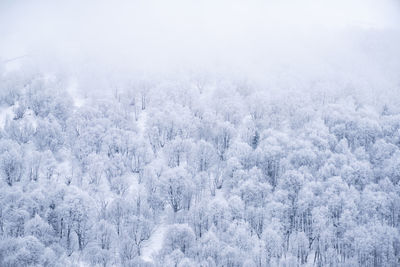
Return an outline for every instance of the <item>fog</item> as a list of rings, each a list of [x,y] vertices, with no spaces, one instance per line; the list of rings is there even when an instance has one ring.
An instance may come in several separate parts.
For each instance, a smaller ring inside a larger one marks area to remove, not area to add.
[[[400,0],[146,0],[142,1],[82,0],[0,0],[0,266],[140,266],[209,266],[253,267],[274,266],[400,266]]]
[[[326,87],[333,83],[337,86],[372,91],[385,89],[391,92],[399,89],[400,55],[400,6],[398,1],[380,0],[352,1],[263,1],[259,0],[241,1],[237,0],[229,1],[179,1],[9,1],[5,0],[0,3],[0,56],[9,68],[29,65],[47,72],[60,72],[80,79],[90,76],[101,80],[105,77],[128,78],[137,73],[151,77],[156,74],[171,76],[189,72],[221,73],[226,76],[256,81],[267,87],[287,88],[303,90],[320,81]]]

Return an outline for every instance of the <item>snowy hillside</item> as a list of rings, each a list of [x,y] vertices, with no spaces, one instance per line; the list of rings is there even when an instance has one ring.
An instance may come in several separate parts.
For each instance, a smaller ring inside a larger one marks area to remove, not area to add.
[[[156,84],[147,91],[127,90],[110,98],[85,101],[80,105],[73,105],[75,97],[40,76],[31,76],[25,88],[14,87],[11,94],[3,94],[2,117],[7,117],[1,129],[0,149],[1,153],[1,225],[0,258],[4,266],[27,265],[148,266],[200,265],[207,266],[330,265],[371,265],[377,262],[383,265],[397,265],[399,258],[400,193],[399,189],[400,147],[400,114],[396,105],[389,104],[374,106],[360,102],[353,97],[324,96],[311,101],[308,97],[272,97],[268,94],[260,94],[257,88],[229,88],[229,92],[212,84],[201,91],[192,83],[187,83],[183,91],[175,90],[160,95]]]
[[[79,267],[201,267],[400,266],[400,6],[397,0],[308,0],[302,1],[240,0],[52,1],[5,1],[0,1],[0,267]]]

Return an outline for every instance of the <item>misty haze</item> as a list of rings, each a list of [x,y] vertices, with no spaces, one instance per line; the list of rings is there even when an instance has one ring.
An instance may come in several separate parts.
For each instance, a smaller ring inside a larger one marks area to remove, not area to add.
[[[174,0],[58,1],[0,0],[0,267],[38,266],[166,267],[363,266],[400,266],[400,2],[396,0],[247,0]]]

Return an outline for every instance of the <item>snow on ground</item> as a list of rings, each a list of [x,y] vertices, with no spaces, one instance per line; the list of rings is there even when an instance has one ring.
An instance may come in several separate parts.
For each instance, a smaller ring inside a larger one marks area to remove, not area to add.
[[[144,109],[140,114],[136,124],[138,128],[139,132],[139,135],[143,138],[145,134],[146,125],[147,119],[147,113]]]
[[[158,224],[149,240],[145,243],[142,249],[142,259],[148,262],[153,262],[153,255],[157,254],[161,250],[165,232],[167,228],[167,224],[164,221],[165,218],[162,218],[162,223]],[[144,137],[146,127],[147,115],[147,111],[141,111],[137,122],[136,122],[139,132],[140,137]],[[128,194],[137,194],[140,190],[144,190],[140,184],[138,184],[138,180],[136,176],[129,189]]]
[[[73,98],[74,104],[76,107],[80,107],[84,105],[85,101],[84,97],[83,97],[79,91],[78,84],[76,80],[75,79],[71,79],[67,88],[67,91],[72,98]]]
[[[23,119],[27,121],[32,125],[34,129],[37,129],[38,121],[37,123],[36,116],[35,117],[34,113],[31,109],[27,109],[24,114]]]
[[[8,106],[0,106],[0,128],[3,128],[4,130],[5,123],[7,119],[7,116],[10,119],[12,119],[14,115],[13,111],[13,107],[15,106],[6,107]]]
[[[142,259],[148,262],[153,262],[153,255],[157,254],[160,250],[161,250],[165,232],[166,232],[167,226],[165,223],[160,223],[156,228],[150,239],[144,244],[142,251]]]

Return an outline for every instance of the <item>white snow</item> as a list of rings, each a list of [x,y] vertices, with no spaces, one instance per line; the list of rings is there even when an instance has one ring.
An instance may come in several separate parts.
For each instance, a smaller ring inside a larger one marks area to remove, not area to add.
[[[145,133],[147,118],[147,113],[144,109],[140,114],[137,122],[137,126],[139,131],[140,136],[143,138]]]
[[[76,80],[77,79],[70,79],[69,84],[67,88],[67,91],[72,98],[73,98],[74,104],[76,107],[80,107],[84,105],[85,104],[85,100],[79,92],[78,84]]]
[[[167,226],[165,223],[160,223],[157,227],[151,237],[144,245],[142,253],[142,259],[148,262],[153,262],[153,255],[157,254],[160,250],[161,250],[165,232],[166,232]]]
[[[13,115],[13,106],[8,107],[6,106],[0,106],[0,127],[3,128],[4,128],[7,117],[10,119],[12,119]]]

